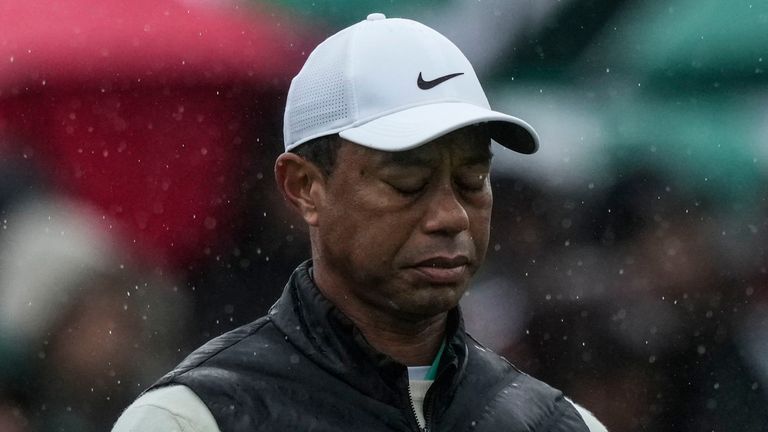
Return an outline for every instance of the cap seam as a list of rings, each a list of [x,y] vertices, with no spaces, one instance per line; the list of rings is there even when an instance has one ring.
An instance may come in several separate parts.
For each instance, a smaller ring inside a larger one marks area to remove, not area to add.
[[[357,89],[356,80],[357,74],[352,60],[355,54],[353,51],[355,47],[358,32],[361,25],[364,25],[365,20],[358,25],[352,27],[354,30],[350,36],[347,51],[347,66],[349,73],[350,96],[352,104],[353,112],[352,118],[357,119],[359,114],[357,96]]]

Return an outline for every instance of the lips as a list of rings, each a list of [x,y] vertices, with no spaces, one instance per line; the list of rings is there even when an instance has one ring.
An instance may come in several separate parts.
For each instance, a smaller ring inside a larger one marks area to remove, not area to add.
[[[456,284],[464,281],[469,270],[469,260],[466,256],[461,255],[451,257],[443,256],[433,257],[419,262],[412,267],[420,277],[432,284]]]

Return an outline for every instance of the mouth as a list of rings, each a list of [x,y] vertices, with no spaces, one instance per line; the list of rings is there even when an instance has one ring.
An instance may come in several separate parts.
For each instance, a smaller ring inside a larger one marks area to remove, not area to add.
[[[412,267],[421,278],[431,284],[446,285],[454,285],[463,282],[468,275],[470,261],[466,256],[462,255],[449,257],[445,256],[433,257],[419,262]]]

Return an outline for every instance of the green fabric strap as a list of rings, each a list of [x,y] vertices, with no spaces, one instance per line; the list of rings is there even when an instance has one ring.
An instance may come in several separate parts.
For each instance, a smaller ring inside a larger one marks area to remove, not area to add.
[[[443,353],[446,344],[444,339],[443,340],[438,352],[429,370],[425,376],[425,380],[429,380],[433,381],[436,377],[439,363]]]

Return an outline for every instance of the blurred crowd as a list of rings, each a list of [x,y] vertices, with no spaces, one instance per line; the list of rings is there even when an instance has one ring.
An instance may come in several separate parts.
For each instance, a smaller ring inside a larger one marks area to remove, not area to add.
[[[0,432],[107,430],[130,401],[201,342],[261,316],[278,296],[293,268],[309,256],[308,238],[300,220],[288,212],[274,188],[271,165],[282,148],[282,112],[287,85],[317,41],[373,11],[418,19],[450,37],[474,63],[493,105],[530,121],[541,135],[541,152],[531,156],[497,154],[492,175],[495,203],[488,259],[461,305],[469,332],[523,370],[555,386],[593,412],[611,431],[765,431],[768,427],[768,204],[768,129],[763,58],[768,62],[768,5],[718,0],[633,1],[421,0],[308,2],[288,0],[238,2],[161,0],[131,2],[84,0],[16,2],[0,0]]]

